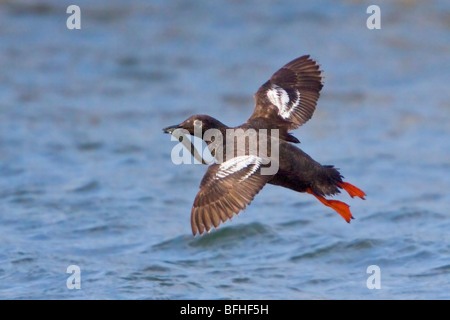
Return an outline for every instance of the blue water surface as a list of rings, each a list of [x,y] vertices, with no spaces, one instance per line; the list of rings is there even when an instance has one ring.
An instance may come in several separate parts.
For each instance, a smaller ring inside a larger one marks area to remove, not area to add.
[[[81,30],[67,30],[67,6],[74,3],[65,0],[25,1],[0,1],[0,299],[450,299],[450,178],[450,94],[448,89],[450,64],[450,5],[448,1],[378,1],[381,11],[381,30],[369,30],[366,25],[368,1],[272,1],[264,0],[228,1],[186,0],[76,1],[81,10]],[[190,228],[190,209],[206,167],[199,165],[173,165],[170,153],[175,144],[160,128],[180,122],[192,114],[208,114],[231,126],[241,124],[253,113],[253,94],[280,66],[303,54],[309,54],[321,64],[325,84],[313,119],[293,133],[301,140],[301,148],[319,162],[338,166],[347,180],[367,192],[367,200],[351,199],[345,193],[335,198],[350,204],[355,220],[350,224],[312,197],[268,184],[244,212],[208,235],[193,238]],[[66,267],[77,264],[81,271],[81,289],[68,289]],[[367,288],[368,266],[379,266],[381,289]]]

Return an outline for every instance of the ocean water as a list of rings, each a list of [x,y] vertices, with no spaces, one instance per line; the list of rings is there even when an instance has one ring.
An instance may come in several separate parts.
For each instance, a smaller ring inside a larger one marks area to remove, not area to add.
[[[369,30],[366,25],[368,1],[205,1],[137,1],[76,1],[81,10],[81,30],[68,30],[66,25],[68,1],[0,1],[0,299],[450,299],[450,138],[449,72],[450,68],[450,5],[448,1],[378,1],[381,11],[381,30]],[[338,166],[347,180],[367,192],[367,200],[353,199],[343,194],[335,198],[349,203],[355,219],[350,225],[311,196],[267,185],[244,212],[208,235],[193,238],[190,229],[190,209],[206,167],[201,165],[173,165],[170,155],[175,144],[160,128],[180,122],[192,114],[209,114],[232,126],[241,124],[253,113],[253,94],[280,66],[303,54],[311,54],[324,71],[324,87],[313,119],[293,133],[301,140],[301,148],[319,162]],[[80,267],[81,290],[67,287],[69,265]],[[379,266],[380,289],[368,289],[368,266]]]

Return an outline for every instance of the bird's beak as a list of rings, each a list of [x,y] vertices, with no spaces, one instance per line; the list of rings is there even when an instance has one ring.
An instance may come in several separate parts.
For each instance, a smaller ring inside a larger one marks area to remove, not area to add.
[[[162,129],[164,133],[170,133],[170,134],[175,130],[181,128],[180,125],[172,125],[174,126],[170,126]]]

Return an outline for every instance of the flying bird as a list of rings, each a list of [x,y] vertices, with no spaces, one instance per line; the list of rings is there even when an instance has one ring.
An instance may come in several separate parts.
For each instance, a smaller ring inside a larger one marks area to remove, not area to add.
[[[224,154],[221,161],[210,165],[200,184],[200,189],[194,200],[191,212],[191,226],[193,235],[209,232],[244,209],[267,183],[310,194],[319,200],[322,204],[335,210],[349,223],[353,217],[347,204],[337,200],[326,199],[325,197],[336,195],[343,189],[352,197],[365,199],[366,193],[344,180],[338,169],[331,165],[321,165],[295,145],[300,141],[289,132],[307,122],[313,115],[323,85],[321,71],[316,61],[305,55],[293,60],[274,73],[269,80],[260,87],[254,96],[256,104],[253,113],[247,122],[237,127],[229,127],[216,119],[206,115],[193,115],[181,123],[162,129],[166,133],[173,133],[177,129],[181,129],[193,136],[198,129],[203,134],[210,129],[214,129],[225,137],[229,129],[256,132],[258,139],[266,139],[268,146],[277,145],[277,158],[270,158],[277,163],[278,171],[267,174],[263,170],[268,168],[267,159],[257,153],[251,153],[246,142],[243,147],[234,141],[205,140],[209,148],[214,145],[214,150],[221,150]],[[224,148],[227,144],[232,143],[233,148]],[[277,134],[271,134],[272,130],[276,130]],[[270,157],[272,148],[268,147]],[[190,151],[194,155],[193,147]]]

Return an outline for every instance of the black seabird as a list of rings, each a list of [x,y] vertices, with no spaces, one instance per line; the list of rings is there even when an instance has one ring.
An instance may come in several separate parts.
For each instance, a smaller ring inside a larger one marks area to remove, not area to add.
[[[262,174],[262,170],[266,165],[261,157],[256,154],[250,154],[247,146],[242,150],[233,149],[233,157],[223,156],[224,162],[210,165],[200,184],[200,189],[194,201],[191,213],[191,225],[193,234],[202,233],[218,227],[220,223],[232,218],[247,206],[266,183],[277,185],[297,191],[312,194],[323,204],[334,209],[348,222],[353,218],[348,205],[341,201],[325,199],[325,196],[331,196],[340,193],[340,189],[344,189],[352,198],[357,196],[364,200],[365,195],[363,191],[347,182],[343,182],[343,177],[336,168],[330,165],[322,165],[291,143],[299,143],[299,140],[289,133],[309,120],[313,114],[323,85],[321,71],[315,61],[307,55],[293,60],[274,73],[270,79],[259,88],[255,95],[256,105],[253,113],[247,122],[237,127],[231,128],[208,115],[193,115],[179,125],[167,127],[162,130],[167,133],[171,133],[176,129],[183,129],[194,136],[195,126],[201,125],[202,135],[209,129],[218,129],[225,138],[227,129],[254,129],[257,133],[261,129],[278,129],[278,172],[271,174]],[[263,136],[271,145],[271,135]],[[244,155],[235,156],[239,151],[244,151]],[[210,146],[211,141],[205,141]],[[262,136],[258,133],[258,139]]]

